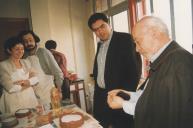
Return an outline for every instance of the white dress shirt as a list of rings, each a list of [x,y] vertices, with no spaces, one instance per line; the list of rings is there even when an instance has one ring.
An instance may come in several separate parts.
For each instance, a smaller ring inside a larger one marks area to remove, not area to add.
[[[104,88],[105,88],[105,81],[104,76],[105,72],[103,71],[105,71],[106,57],[110,43],[113,33],[112,30],[108,40],[104,41],[100,41],[101,43],[101,45],[98,53],[97,60],[98,69],[97,82],[99,87]]]

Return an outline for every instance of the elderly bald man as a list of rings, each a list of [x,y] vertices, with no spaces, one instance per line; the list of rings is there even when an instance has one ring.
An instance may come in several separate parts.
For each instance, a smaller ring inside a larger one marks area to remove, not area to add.
[[[134,115],[135,123],[135,128],[193,128],[193,56],[189,52],[184,49],[175,41],[170,38],[168,30],[166,25],[159,18],[151,16],[146,16],[139,21],[133,29],[132,34],[134,38],[136,45],[136,50],[151,62],[150,69],[150,74],[147,80],[142,85],[140,89],[135,92],[130,92],[123,90],[126,94],[130,95],[130,100],[124,100],[116,94],[121,90],[114,90],[108,93],[108,102],[109,106],[113,109],[123,108],[124,111],[129,114]]]

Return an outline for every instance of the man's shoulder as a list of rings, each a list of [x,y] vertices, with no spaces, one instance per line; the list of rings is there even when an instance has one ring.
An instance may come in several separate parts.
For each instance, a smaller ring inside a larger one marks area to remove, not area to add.
[[[130,44],[134,44],[133,38],[132,38],[131,34],[122,32],[115,32],[114,30],[112,40],[111,41],[117,45],[123,45],[124,48],[126,46],[124,45],[129,46]]]
[[[50,56],[51,54],[52,53],[48,50],[44,48],[40,48],[42,47],[38,48],[37,53],[35,54],[40,54],[46,56]]]
[[[132,37],[130,33],[120,32],[113,31],[113,35],[118,37],[122,36],[120,37],[126,37],[129,38],[127,37],[131,38]]]
[[[31,55],[33,56],[29,56],[24,59],[30,61],[36,61],[34,62],[39,61],[38,57],[35,55]]]
[[[48,50],[44,48],[40,47],[39,47],[37,51],[37,52],[41,52],[45,53],[49,51]]]

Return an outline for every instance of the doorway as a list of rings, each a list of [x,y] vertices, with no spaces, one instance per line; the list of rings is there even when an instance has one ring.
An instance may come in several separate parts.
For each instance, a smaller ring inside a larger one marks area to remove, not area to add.
[[[29,20],[26,18],[0,18],[0,61],[1,61],[7,58],[6,53],[5,55],[3,45],[6,40],[10,37],[13,36],[17,36],[20,31],[25,30],[29,30]]]

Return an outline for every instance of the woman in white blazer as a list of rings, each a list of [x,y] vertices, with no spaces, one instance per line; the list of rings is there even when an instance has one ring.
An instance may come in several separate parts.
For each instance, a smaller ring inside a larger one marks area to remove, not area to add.
[[[7,54],[9,58],[1,62],[0,63],[0,83],[2,87],[3,85],[3,93],[0,99],[0,111],[3,113],[15,113],[18,109],[27,108],[35,108],[38,104],[38,100],[34,92],[33,86],[37,85],[39,81],[35,71],[33,69],[31,64],[29,60],[27,60],[21,59],[24,53],[24,47],[20,40],[16,37],[12,37],[7,40],[4,45],[4,49]]]

